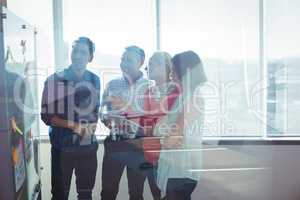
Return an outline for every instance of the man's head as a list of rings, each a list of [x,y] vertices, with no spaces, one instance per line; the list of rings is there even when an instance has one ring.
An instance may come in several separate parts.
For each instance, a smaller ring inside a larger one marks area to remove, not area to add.
[[[72,51],[71,56],[72,66],[77,69],[85,69],[87,64],[92,61],[95,50],[95,46],[94,44],[89,38],[85,37],[79,37],[78,39],[74,41],[72,47]]]
[[[121,63],[120,66],[124,76],[129,77],[134,77],[138,74],[139,74],[141,66],[143,65],[145,59],[145,55],[144,50],[136,46],[128,46],[130,47],[126,47],[121,59]]]

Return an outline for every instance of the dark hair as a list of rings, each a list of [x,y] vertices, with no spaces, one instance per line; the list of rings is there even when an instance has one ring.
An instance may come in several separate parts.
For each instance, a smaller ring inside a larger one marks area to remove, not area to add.
[[[187,51],[177,54],[172,58],[173,68],[174,71],[180,80],[182,80],[182,79],[187,72],[188,67],[190,69],[196,67],[200,68],[199,72],[202,74],[199,74],[199,83],[207,81],[206,80],[206,76],[203,69],[202,62],[200,58],[195,52],[191,51]]]
[[[73,46],[79,43],[84,44],[86,44],[88,46],[89,50],[89,52],[92,58],[93,58],[93,57],[95,50],[95,45],[92,40],[87,37],[80,37],[73,42]]]
[[[142,64],[144,63],[145,57],[145,53],[143,49],[137,46],[132,45],[134,46],[129,46],[124,49],[127,51],[133,52],[135,53],[140,57],[141,63]]]

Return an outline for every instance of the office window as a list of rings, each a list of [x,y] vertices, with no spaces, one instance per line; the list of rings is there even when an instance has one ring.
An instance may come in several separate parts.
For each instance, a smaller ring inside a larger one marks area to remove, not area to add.
[[[109,0],[92,0],[87,3],[87,2],[79,0],[65,0],[63,6],[63,14],[64,19],[63,23],[64,29],[64,35],[65,45],[70,56],[71,47],[73,40],[80,36],[86,36],[91,38],[96,44],[96,50],[93,62],[89,65],[89,69],[93,71],[102,78],[101,83],[103,91],[106,82],[105,79],[109,80],[114,77],[109,75],[111,71],[120,72],[119,67],[121,56],[126,47],[132,45],[136,45],[144,49],[146,54],[146,61],[155,48],[155,8],[154,1],[148,0],[131,0],[127,1]],[[101,76],[105,74],[105,78]]]
[[[265,15],[266,23],[266,46],[268,70],[268,99],[267,103],[268,113],[268,132],[270,135],[285,136],[290,136],[299,135],[300,126],[299,122],[300,104],[300,97],[299,88],[300,84],[299,80],[300,74],[300,37],[299,39],[300,29],[297,25],[300,18],[300,2],[297,0],[266,0],[266,11]]]
[[[54,58],[53,35],[53,17],[52,0],[45,0],[41,1],[37,0],[29,0],[25,1],[13,0],[9,0],[7,3],[8,9],[24,20],[35,28],[37,32],[36,39],[36,63],[37,65],[35,70],[30,70],[29,74],[32,78],[37,79],[37,83],[35,86],[34,96],[37,96],[37,102],[41,102],[41,96],[43,88],[43,83],[49,75],[54,72]],[[48,135],[48,127],[39,119],[40,135]],[[37,104],[36,116],[40,119],[40,103]]]
[[[193,50],[198,53],[204,62],[204,66],[208,79],[208,83],[206,87],[206,120],[205,135],[210,136],[255,136],[260,135],[263,125],[261,122],[261,111],[262,94],[255,90],[260,87],[261,82],[260,77],[262,72],[259,63],[259,1],[255,0],[240,1],[238,0],[192,0],[187,2],[179,0],[161,0],[161,49],[167,51],[174,55],[180,51]]]
[[[87,67],[101,77],[101,93],[102,93],[108,81],[116,77],[120,77],[121,73],[119,66],[121,60],[121,56],[127,46],[136,45],[144,49],[146,54],[145,64],[154,50],[155,46],[155,1],[149,0],[130,0],[126,1],[112,0],[93,0],[89,1],[75,0],[65,0],[63,6],[63,15],[64,41],[70,56],[72,41],[80,36],[85,36],[89,37],[95,42],[96,50],[93,62]],[[103,124],[99,123],[98,131],[95,131],[103,136],[109,133]]]
[[[74,39],[79,36],[89,36],[96,44],[96,53],[93,65],[119,67],[120,58],[126,46],[133,45],[139,46],[145,50],[147,56],[154,50],[155,44],[154,38],[155,34],[155,18],[154,1],[148,0],[130,0],[126,1],[112,0],[93,0],[89,1],[73,0],[66,0],[64,3],[64,39],[68,44],[69,48]]]

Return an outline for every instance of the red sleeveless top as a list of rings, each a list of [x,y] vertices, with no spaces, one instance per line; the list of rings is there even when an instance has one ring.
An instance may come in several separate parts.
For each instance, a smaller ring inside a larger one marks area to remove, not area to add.
[[[154,165],[156,165],[158,161],[161,148],[160,139],[155,137],[150,137],[153,136],[153,130],[157,122],[162,119],[163,116],[167,114],[167,113],[172,107],[180,93],[180,89],[178,87],[174,87],[174,88],[169,94],[165,96],[160,99],[156,99],[154,94],[153,93],[153,88],[148,89],[146,92],[146,97],[144,101],[144,108],[146,113],[146,117],[141,119],[140,125],[150,131],[146,131],[145,134],[147,137],[143,138],[142,145],[144,153],[144,157],[146,161]],[[153,117],[147,117],[147,114],[151,116]]]

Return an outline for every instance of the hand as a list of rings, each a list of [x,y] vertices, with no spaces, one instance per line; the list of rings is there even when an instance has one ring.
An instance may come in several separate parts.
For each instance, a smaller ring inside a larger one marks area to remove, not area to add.
[[[86,128],[80,124],[78,123],[76,123],[73,128],[72,127],[73,132],[82,137],[85,135],[85,130]]]
[[[107,128],[112,129],[111,122],[111,120],[107,119],[103,119],[101,120],[102,122]]]
[[[12,117],[10,121],[11,123],[11,128],[13,133],[16,133],[17,129],[17,125],[16,122],[15,117]]]
[[[17,123],[15,117],[12,117],[10,120],[10,128],[13,134],[14,133],[20,133],[18,134],[23,135],[23,132],[18,128]]]
[[[183,141],[183,137],[181,136],[170,136],[165,138],[164,137],[162,147],[165,149],[174,149],[178,148],[182,145]]]

